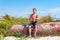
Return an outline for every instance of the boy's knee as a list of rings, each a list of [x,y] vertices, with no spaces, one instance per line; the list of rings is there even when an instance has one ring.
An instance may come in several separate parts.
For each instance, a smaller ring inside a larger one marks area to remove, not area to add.
[[[35,28],[37,28],[37,25],[35,25]]]
[[[31,26],[27,27],[30,29],[31,29]]]

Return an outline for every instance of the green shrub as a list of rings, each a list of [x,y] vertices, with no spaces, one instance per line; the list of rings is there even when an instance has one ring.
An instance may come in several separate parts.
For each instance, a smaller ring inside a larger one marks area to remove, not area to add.
[[[60,36],[60,34],[54,33],[56,34],[52,34],[51,36]]]
[[[4,40],[4,36],[0,34],[0,40]]]
[[[22,36],[20,36],[21,40],[27,40],[27,36],[25,34]]]
[[[12,34],[12,35],[16,37],[20,37],[20,32],[19,32],[15,30]]]

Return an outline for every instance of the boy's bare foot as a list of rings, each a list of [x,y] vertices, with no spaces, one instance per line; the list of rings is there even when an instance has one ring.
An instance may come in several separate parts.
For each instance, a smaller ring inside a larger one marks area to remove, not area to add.
[[[36,37],[36,34],[34,34],[34,37]]]

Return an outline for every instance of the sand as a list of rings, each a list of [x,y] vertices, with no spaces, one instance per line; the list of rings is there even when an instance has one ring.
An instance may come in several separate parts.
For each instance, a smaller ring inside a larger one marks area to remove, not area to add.
[[[30,37],[32,38],[27,38],[27,40],[60,40],[60,36],[46,36],[48,37],[42,37],[36,38]],[[4,40],[21,40],[21,38],[17,38],[12,36],[7,36],[9,37],[5,37]]]

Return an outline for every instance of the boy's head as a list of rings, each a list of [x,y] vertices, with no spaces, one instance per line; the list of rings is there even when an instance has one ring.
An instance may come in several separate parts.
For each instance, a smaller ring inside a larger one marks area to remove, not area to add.
[[[33,8],[33,13],[36,13],[37,9],[35,8]]]

